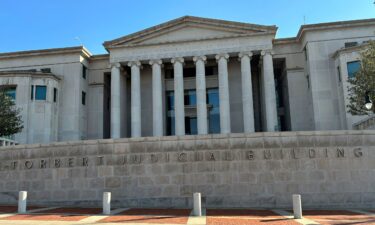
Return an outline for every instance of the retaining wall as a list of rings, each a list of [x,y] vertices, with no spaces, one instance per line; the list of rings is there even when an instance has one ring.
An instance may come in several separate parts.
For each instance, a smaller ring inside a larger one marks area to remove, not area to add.
[[[304,208],[375,208],[375,131],[331,131],[329,132],[295,132],[240,134],[150,138],[116,139],[53,143],[49,145],[19,145],[0,148],[0,204],[15,204],[17,200],[17,192],[21,190],[28,191],[29,204],[101,206],[102,192],[112,191],[113,207],[166,207],[179,208],[192,206],[192,192],[201,192],[205,207],[231,207],[280,208],[291,207],[291,194],[302,194]]]

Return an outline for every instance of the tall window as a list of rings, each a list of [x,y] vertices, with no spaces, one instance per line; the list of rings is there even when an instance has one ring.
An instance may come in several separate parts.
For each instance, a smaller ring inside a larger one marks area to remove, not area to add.
[[[53,101],[56,102],[57,102],[57,88],[54,88],[53,91]]]
[[[208,109],[208,126],[209,133],[220,133],[220,121],[219,98],[219,93],[218,88],[211,88],[206,90]],[[167,135],[175,135],[175,126],[174,95],[174,91],[167,91],[166,94],[167,119]],[[197,125],[197,119],[196,115],[185,116],[185,134],[198,134]],[[185,106],[196,106],[196,90],[185,90],[185,97],[184,95]]]
[[[82,65],[82,75],[83,79],[86,79],[87,73],[87,67],[84,65]]]
[[[167,91],[166,94],[166,98],[167,116],[167,135],[174,135],[175,133],[175,122],[174,115],[175,117],[174,110],[174,91]]]
[[[184,103],[185,105],[194,106],[196,105],[196,90],[185,90],[184,95]]]
[[[35,88],[35,100],[46,100],[47,87],[43,85],[37,85]]]
[[[353,62],[348,62],[347,65],[348,74],[348,78],[354,78],[356,73],[359,71],[360,67],[360,61],[351,61]]]
[[[31,89],[31,94],[30,92],[31,96],[31,100],[35,99],[34,98],[34,87],[32,84]]]
[[[220,118],[219,99],[219,93],[218,88],[210,88],[212,89],[207,89],[207,102],[210,106],[208,113],[208,123],[209,133],[220,133]]]
[[[86,105],[86,92],[82,91],[82,105]]]
[[[340,68],[338,65],[337,69],[338,81],[341,82],[341,75]]]

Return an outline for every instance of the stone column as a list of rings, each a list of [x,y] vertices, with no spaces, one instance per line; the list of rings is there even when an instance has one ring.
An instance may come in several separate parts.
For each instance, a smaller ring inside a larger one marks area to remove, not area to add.
[[[153,136],[163,136],[163,115],[162,94],[162,86],[161,69],[162,61],[160,60],[152,60],[148,63],[152,66],[152,92],[153,106],[152,104],[153,110]]]
[[[120,69],[121,67],[120,63],[115,63],[111,65],[111,113],[110,126],[111,138],[120,138],[121,128],[121,115],[120,104],[121,106],[120,97],[120,85],[121,87],[120,79],[121,73]]]
[[[194,61],[196,66],[196,87],[197,109],[197,122],[198,134],[207,134],[208,132],[207,119],[207,114],[206,93],[205,71],[205,66],[206,56],[198,56],[193,58]]]
[[[230,110],[229,95],[228,74],[228,67],[227,62],[228,64],[229,55],[227,54],[219,54],[215,57],[218,63],[218,71],[219,85],[220,117],[220,123],[221,133],[230,133],[231,131]]]
[[[141,135],[141,105],[140,84],[140,71],[141,63],[138,61],[128,62],[128,66],[131,67],[131,137],[140,137]]]
[[[254,126],[254,119],[253,102],[252,89],[251,66],[251,62],[252,52],[245,52],[243,53],[239,53],[239,58],[241,62],[241,74],[242,96],[243,114],[244,128],[244,132],[246,133],[250,133],[255,131]]]
[[[173,58],[171,61],[174,67],[174,99],[175,127],[175,135],[179,136],[184,135],[185,135],[185,123],[184,102],[184,95],[183,74],[183,67],[184,59],[182,58]]]
[[[261,54],[263,58],[263,78],[264,98],[264,102],[266,117],[265,115],[266,121],[266,130],[269,131],[277,131],[278,129],[277,111],[276,96],[273,65],[272,52],[270,51],[262,51]]]

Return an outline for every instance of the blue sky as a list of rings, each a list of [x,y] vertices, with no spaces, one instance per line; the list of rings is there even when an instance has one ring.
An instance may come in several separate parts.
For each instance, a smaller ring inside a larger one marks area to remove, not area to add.
[[[299,28],[304,22],[304,16],[306,24],[344,20],[375,18],[375,9],[374,0],[156,0],[39,0],[0,0],[0,52],[4,52],[61,47],[76,46],[82,43],[94,54],[100,54],[106,52],[102,45],[104,41],[111,40],[172,19],[186,15],[214,18],[267,25],[275,25],[279,27],[277,37],[286,37],[295,36]],[[80,41],[74,38],[79,37]]]

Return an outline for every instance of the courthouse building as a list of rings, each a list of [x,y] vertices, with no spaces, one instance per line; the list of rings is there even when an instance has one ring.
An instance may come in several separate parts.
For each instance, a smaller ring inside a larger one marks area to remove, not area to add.
[[[347,112],[348,96],[348,78],[354,76],[360,65],[360,52],[369,40],[375,39],[375,19],[358,20],[306,25],[302,25],[295,38],[275,38],[278,27],[186,16],[113,40],[103,42],[108,54],[92,55],[85,47],[74,47],[4,53],[0,53],[0,88],[5,89],[21,110],[24,129],[14,137],[18,143],[46,143],[59,141],[112,138],[200,134],[281,131],[336,130],[357,129],[358,125],[373,117],[363,116],[353,116]],[[363,129],[372,129],[371,124]]]

